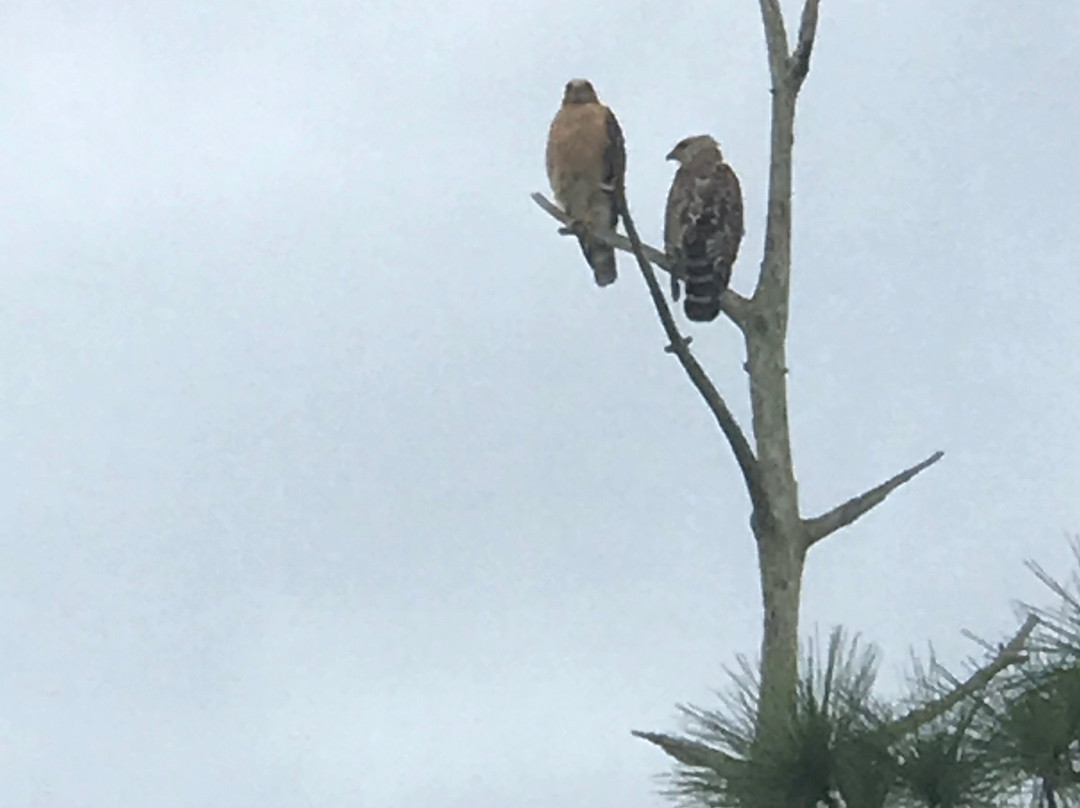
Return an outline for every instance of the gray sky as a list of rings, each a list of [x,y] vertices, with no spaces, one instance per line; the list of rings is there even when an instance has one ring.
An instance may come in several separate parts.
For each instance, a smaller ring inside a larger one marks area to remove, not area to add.
[[[53,3],[8,1],[0,34],[0,347],[0,522],[0,804],[43,807],[543,806],[653,808],[665,757],[629,735],[630,728],[675,730],[675,702],[707,704],[736,653],[757,653],[760,598],[745,495],[733,459],[664,343],[639,275],[624,256],[617,285],[598,291],[575,246],[527,198],[546,187],[542,146],[566,79],[585,75],[619,116],[628,140],[630,200],[643,233],[655,243],[672,166],[661,158],[684,135],[713,132],[743,180],[749,227],[732,285],[748,293],[761,255],[769,95],[756,2],[489,2]],[[804,629],[842,622],[883,646],[885,685],[895,684],[909,648],[931,642],[952,663],[974,650],[960,629],[994,636],[1013,627],[1011,600],[1044,597],[1022,560],[1067,572],[1066,534],[1080,530],[1078,195],[1080,9],[1073,0],[1044,0],[1027,11],[993,0],[824,1],[815,56],[797,118],[794,280],[790,345],[792,423],[803,508],[812,515],[941,448],[946,459],[861,522],[812,551],[805,586]],[[732,325],[693,328],[700,357],[743,419],[747,412],[742,343]]]

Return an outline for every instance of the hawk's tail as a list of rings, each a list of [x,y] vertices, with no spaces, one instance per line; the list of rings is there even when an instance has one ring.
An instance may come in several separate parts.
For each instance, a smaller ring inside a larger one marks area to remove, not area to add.
[[[718,316],[720,309],[720,299],[730,280],[731,265],[718,259],[711,262],[686,262],[686,291],[684,303],[684,311],[689,320],[699,322],[710,322]]]
[[[596,284],[601,287],[614,283],[617,277],[615,250],[603,242],[585,237],[578,239],[587,262],[593,270]]]

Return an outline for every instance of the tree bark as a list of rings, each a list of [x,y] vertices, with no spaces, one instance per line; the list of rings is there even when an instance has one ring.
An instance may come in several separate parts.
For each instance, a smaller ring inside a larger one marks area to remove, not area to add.
[[[786,386],[786,354],[791,246],[792,157],[795,92],[781,77],[774,76],[772,95],[772,119],[768,206],[764,256],[757,287],[751,300],[751,320],[745,332],[753,428],[761,479],[769,509],[766,519],[755,522],[764,612],[761,654],[761,686],[758,723],[759,734],[783,730],[793,712],[798,672],[798,622],[805,544],[792,457]]]

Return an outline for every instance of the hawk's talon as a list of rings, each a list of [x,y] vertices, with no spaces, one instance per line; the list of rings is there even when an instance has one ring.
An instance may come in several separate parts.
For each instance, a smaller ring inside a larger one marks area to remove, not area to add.
[[[558,229],[558,234],[566,236],[572,235],[580,238],[585,235],[587,229],[582,221],[578,220],[575,220],[567,225]]]

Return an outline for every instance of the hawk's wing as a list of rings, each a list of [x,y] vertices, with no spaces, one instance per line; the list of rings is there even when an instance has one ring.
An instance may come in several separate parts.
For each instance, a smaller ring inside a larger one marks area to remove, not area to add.
[[[684,309],[689,319],[697,321],[712,321],[719,312],[720,297],[730,281],[732,266],[736,259],[743,232],[743,202],[738,178],[728,164],[709,154],[678,169],[669,193],[665,218],[665,248],[686,280],[687,294]],[[678,299],[678,279],[673,273],[673,296]]]
[[[608,107],[603,107],[606,114],[604,123],[606,136],[606,142],[603,155],[604,182],[611,188],[612,199],[614,208],[610,226],[613,231],[624,202],[626,158],[624,137],[620,126],[613,112]]]

